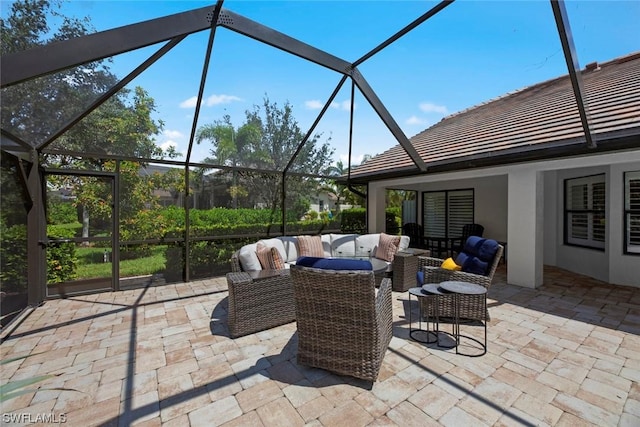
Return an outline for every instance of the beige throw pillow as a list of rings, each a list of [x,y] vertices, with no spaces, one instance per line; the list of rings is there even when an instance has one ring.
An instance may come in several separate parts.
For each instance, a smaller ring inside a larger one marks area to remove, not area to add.
[[[324,257],[324,252],[321,238],[318,234],[318,236],[297,236],[298,248],[298,255],[301,256],[320,257]]]
[[[273,247],[270,248],[261,243],[258,243],[257,246],[256,254],[260,262],[261,266],[263,270],[277,270],[285,268],[284,262],[277,248]]]
[[[397,252],[400,241],[400,236],[392,236],[381,232],[378,246],[376,250],[375,257],[389,262],[392,262],[396,252]]]
[[[272,269],[270,259],[272,258],[271,253],[271,248],[268,247],[260,243],[257,244],[256,254],[263,270],[268,270]]]

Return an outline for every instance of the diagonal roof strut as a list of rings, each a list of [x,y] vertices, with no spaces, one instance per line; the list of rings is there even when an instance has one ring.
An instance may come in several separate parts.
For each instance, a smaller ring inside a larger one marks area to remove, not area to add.
[[[597,148],[595,137],[590,128],[590,117],[587,103],[583,95],[584,91],[581,72],[574,43],[564,2],[564,0],[550,0],[556,24],[560,38],[567,66],[582,124],[585,135],[587,148]]]

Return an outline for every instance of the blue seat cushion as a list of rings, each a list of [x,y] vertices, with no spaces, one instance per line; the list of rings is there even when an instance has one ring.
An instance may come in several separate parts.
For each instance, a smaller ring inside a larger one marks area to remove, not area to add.
[[[416,275],[417,286],[421,288],[424,284],[424,272],[422,271],[418,271]]]
[[[483,243],[480,245],[477,256],[482,260],[491,263],[493,260],[498,250],[499,245],[497,241],[490,239],[485,239]]]
[[[462,251],[465,252],[469,255],[475,256],[479,256],[480,249],[486,239],[476,236],[470,236],[465,243]],[[457,264],[460,265],[462,264]]]
[[[296,261],[296,265],[306,267],[311,267],[320,269],[339,270],[364,270],[369,271],[373,270],[371,262],[367,260],[360,260],[344,258],[330,258],[308,257],[302,256]]]
[[[489,265],[489,263],[482,260],[478,257],[474,256],[468,256],[465,262],[462,266],[462,271],[464,272],[481,275],[486,275]]]
[[[482,238],[477,236],[471,236],[466,241],[462,252],[459,253],[455,260],[456,264],[462,266],[461,271],[476,274],[487,275],[490,265],[491,265],[498,250],[499,245],[495,240]]]
[[[475,274],[486,275],[489,266],[489,262],[483,261],[480,257],[464,252],[460,252],[455,260],[456,264],[461,266],[461,271]]]

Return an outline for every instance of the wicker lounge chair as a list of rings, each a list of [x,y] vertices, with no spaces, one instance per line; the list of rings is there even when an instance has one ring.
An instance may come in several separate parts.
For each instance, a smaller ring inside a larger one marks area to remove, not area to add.
[[[228,306],[228,324],[230,336],[234,338],[272,328],[295,320],[295,311],[291,278],[287,269],[268,272],[233,272],[226,275],[229,293]]]
[[[297,360],[299,364],[328,370],[339,374],[346,375],[370,381],[376,380],[392,334],[391,279],[384,278],[376,294],[373,271],[348,271],[325,270],[308,267],[292,266],[291,273],[293,285],[298,333],[298,345]]]
[[[488,290],[492,282],[496,270],[503,253],[504,249],[502,245],[498,245],[498,249],[486,275],[482,275],[459,271],[446,270],[440,267],[445,260],[431,257],[418,257],[418,270],[423,272],[424,276],[423,284],[434,283],[438,284],[447,281],[457,281],[473,283],[483,286]],[[462,319],[470,319],[486,321],[490,319],[488,311],[484,311],[483,296],[471,295],[464,295],[460,297],[460,310],[459,317]],[[445,296],[438,299],[440,304],[438,308],[440,318],[450,318],[454,317],[453,296]],[[423,314],[434,315],[429,311],[431,306],[423,305]]]

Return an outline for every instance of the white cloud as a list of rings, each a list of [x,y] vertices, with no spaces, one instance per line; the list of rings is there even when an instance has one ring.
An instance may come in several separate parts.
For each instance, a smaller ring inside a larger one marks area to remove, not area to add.
[[[330,105],[331,108],[343,111],[350,111],[351,106],[351,102],[347,100],[339,102],[334,100]],[[305,102],[304,104],[307,109],[316,110],[322,109],[325,104],[318,100],[310,100]],[[354,103],[354,109],[356,109],[356,105]]]
[[[183,138],[183,134],[180,131],[174,130],[165,129],[163,132],[163,135],[168,138],[171,139],[176,139]]]
[[[309,100],[304,102],[304,104],[307,109],[315,110],[320,109],[322,108],[324,104],[321,101],[317,100]]]
[[[448,114],[448,110],[446,106],[439,105],[428,102],[423,102],[425,103],[420,103],[419,106],[420,110],[426,113],[436,113],[444,115]]]
[[[242,99],[236,96],[223,94],[217,95],[215,94],[210,96],[203,100],[203,105],[211,107],[211,106],[223,104],[228,104],[234,102],[242,101]],[[193,96],[184,101],[179,104],[180,108],[194,108],[197,103],[197,96]]]
[[[158,146],[164,150],[170,149],[168,148],[172,147],[175,149],[177,148],[178,144],[174,141],[171,140],[167,140]]]
[[[222,104],[227,104],[238,101],[242,101],[242,99],[236,96],[223,94],[219,95],[214,94],[208,97],[205,102],[205,106],[212,106]]]
[[[351,102],[349,101],[343,101],[339,103],[339,108],[344,111],[350,111],[351,107]],[[357,109],[357,106],[354,102],[354,107],[353,105],[354,110]]]
[[[363,154],[358,155],[354,156],[352,153],[351,164],[352,165],[360,165],[362,162],[364,158]],[[340,154],[339,158],[344,163],[342,164],[347,165],[348,158],[348,154]]]
[[[180,103],[179,106],[181,108],[193,108],[196,106],[197,102],[197,96],[194,96]]]
[[[405,124],[410,125],[424,125],[428,124],[428,121],[424,119],[422,119],[414,115],[410,116],[405,122]]]

